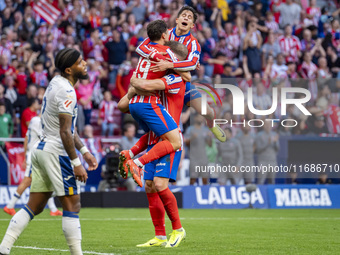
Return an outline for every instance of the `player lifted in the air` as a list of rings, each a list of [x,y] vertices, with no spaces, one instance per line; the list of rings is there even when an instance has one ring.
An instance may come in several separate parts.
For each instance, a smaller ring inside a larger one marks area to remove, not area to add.
[[[42,135],[32,151],[32,181],[29,200],[25,207],[17,212],[11,220],[5,235],[0,246],[0,254],[9,254],[14,243],[31,220],[37,215],[42,212],[53,191],[58,197],[63,207],[62,228],[69,248],[72,255],[83,255],[81,245],[81,232],[79,218],[78,214],[80,210],[80,191],[75,180],[86,182],[88,176],[76,153],[76,149],[82,153],[85,160],[89,166],[89,170],[93,170],[97,168],[97,162],[95,158],[82,143],[75,129],[75,125],[77,117],[77,101],[74,86],[79,79],[88,79],[87,65],[78,51],[73,49],[63,49],[57,55],[55,59],[55,66],[60,70],[61,75],[54,77],[49,84],[45,93],[43,100],[41,123],[42,127]]]
[[[176,71],[192,71],[196,69],[199,63],[201,48],[197,39],[192,35],[190,31],[195,25],[197,18],[197,13],[191,6],[183,6],[178,13],[176,21],[176,27],[169,30],[169,40],[177,41],[183,44],[188,48],[189,52],[187,59],[183,61],[175,62],[160,60],[165,58],[158,54],[154,54],[149,47],[150,39],[146,38],[136,50],[138,54],[146,58],[153,60],[161,61],[155,64],[150,70],[155,72],[169,69],[173,69]],[[202,112],[201,108],[202,104],[201,95],[194,85],[187,83],[186,94],[184,104],[193,107],[198,113]],[[215,111],[207,104],[207,115],[203,115],[207,122],[209,128],[218,140],[222,142],[226,141],[226,137],[224,132],[217,124],[214,128],[213,122],[215,115]]]
[[[149,163],[145,167],[144,180],[145,178],[145,188],[147,195],[151,217],[154,224],[156,235],[154,238],[143,244],[137,245],[137,247],[152,247],[156,246],[177,247],[185,237],[185,231],[182,227],[178,211],[177,202],[175,197],[168,187],[169,181],[176,181],[176,178],[182,151],[181,149],[174,152]],[[174,119],[177,125],[179,125],[184,100],[185,90],[185,84],[182,80],[179,82],[173,82],[181,77],[174,73],[167,75],[160,79],[139,79],[134,76],[131,80],[131,87],[128,94],[120,100],[118,107],[124,112],[128,110],[128,100],[133,96],[136,91],[145,91],[142,93],[160,91],[160,100],[167,111]],[[147,133],[147,144],[142,137],[129,151],[123,151],[128,158],[131,153],[136,155],[143,151],[147,148],[149,152],[159,141],[159,137],[155,137],[153,132]],[[173,41],[169,41],[165,45],[169,46],[179,60],[186,59],[188,52],[187,48],[181,43]],[[171,233],[170,240],[167,241],[165,229],[165,211],[172,223],[173,232]]]
[[[16,191],[8,204],[4,208],[4,212],[14,216],[16,212],[14,208],[16,203],[20,198],[22,194],[31,184],[32,180],[31,175],[32,175],[31,152],[36,141],[38,141],[41,134],[41,120],[39,116],[37,116],[32,118],[29,124],[24,143],[25,156],[26,158],[23,164],[26,168],[24,178],[18,187]],[[48,200],[47,204],[50,210],[50,216],[60,216],[63,214],[57,208],[52,197]]]
[[[160,94],[156,92],[154,95],[147,96],[135,95],[129,102],[129,111],[133,117],[146,132],[152,131],[157,137],[161,137],[162,141],[159,142],[144,155],[137,159],[125,162],[129,155],[125,155],[121,161],[120,168],[124,178],[127,176],[127,169],[129,169],[134,179],[138,185],[142,187],[141,175],[142,167],[150,162],[160,158],[177,150],[181,147],[181,138],[177,124],[161,103],[160,98]],[[164,45],[168,38],[168,29],[166,23],[161,20],[157,20],[150,23],[147,27],[147,32],[151,41],[148,47],[155,53],[161,52],[165,52],[173,61],[177,60],[174,54],[168,47]],[[150,71],[153,65],[148,58],[141,57],[138,64],[136,71],[138,78],[149,79],[161,78],[166,74],[166,70],[155,72]],[[171,77],[171,84],[181,83],[182,79],[180,75],[174,76]],[[123,167],[125,170],[125,175],[122,169]],[[190,75],[188,74],[188,80],[190,79]]]

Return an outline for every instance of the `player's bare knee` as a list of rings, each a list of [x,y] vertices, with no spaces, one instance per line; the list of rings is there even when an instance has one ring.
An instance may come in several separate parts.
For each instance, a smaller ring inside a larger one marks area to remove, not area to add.
[[[176,141],[172,143],[174,150],[176,151],[181,148],[181,140],[179,139],[177,140]]]
[[[153,181],[150,180],[146,180],[145,185],[145,192],[148,193],[152,193],[156,191],[153,184]]]
[[[159,192],[167,188],[167,185],[165,183],[161,182],[155,182],[155,188],[157,192]]]

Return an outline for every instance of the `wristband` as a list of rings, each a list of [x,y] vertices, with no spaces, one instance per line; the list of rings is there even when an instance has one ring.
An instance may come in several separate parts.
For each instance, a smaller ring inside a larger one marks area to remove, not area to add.
[[[71,165],[74,167],[80,166],[81,164],[80,160],[78,157],[72,160],[71,161]]]
[[[79,150],[82,155],[83,155],[88,152],[89,152],[88,148],[85,146],[84,146]]]

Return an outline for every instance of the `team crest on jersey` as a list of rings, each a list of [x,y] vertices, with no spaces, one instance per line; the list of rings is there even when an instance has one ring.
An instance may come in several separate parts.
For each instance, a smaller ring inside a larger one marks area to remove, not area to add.
[[[69,106],[72,104],[72,100],[67,100],[64,102],[64,106],[66,109],[70,107]]]
[[[172,75],[167,75],[166,78],[168,84],[170,84],[175,80],[175,76],[171,74]]]

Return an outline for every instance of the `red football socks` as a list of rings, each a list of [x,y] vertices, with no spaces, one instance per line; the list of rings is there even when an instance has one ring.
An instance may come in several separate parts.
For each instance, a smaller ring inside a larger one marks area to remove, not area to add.
[[[174,195],[170,190],[171,189],[167,188],[165,190],[158,192],[159,196],[163,203],[165,210],[166,211],[168,216],[172,223],[172,226],[173,230],[176,230],[181,228],[182,227],[178,211],[177,201]]]
[[[174,152],[174,149],[172,145],[169,141],[166,140],[158,142],[150,151],[149,151],[138,159],[139,160],[141,164],[145,165],[164,156],[173,152]]]
[[[149,133],[146,133],[146,134],[142,136],[130,150],[134,155],[135,156],[147,149],[148,143],[148,139]]]
[[[154,224],[155,230],[155,235],[158,236],[166,236],[165,223],[165,218],[164,220],[165,213],[165,209],[162,201],[160,198],[158,193],[147,193],[147,197],[149,202],[149,209],[153,224]]]

